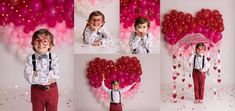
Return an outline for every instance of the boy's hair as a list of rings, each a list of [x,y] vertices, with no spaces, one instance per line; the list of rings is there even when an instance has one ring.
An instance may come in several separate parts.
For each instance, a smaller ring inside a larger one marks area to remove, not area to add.
[[[90,21],[93,16],[101,16],[104,22],[105,22],[105,17],[103,13],[99,11],[92,11],[94,12],[90,13],[88,20],[88,23]]]
[[[118,80],[113,80],[111,83],[111,85],[118,84],[120,84]]]
[[[33,45],[33,42],[38,38],[40,37],[38,36],[44,35],[50,38],[51,44],[53,47],[54,45],[54,39],[53,34],[46,29],[40,29],[35,32],[34,33],[32,37],[32,41],[31,44]],[[36,50],[34,48],[33,46],[33,49],[35,52]],[[50,47],[49,50],[51,49]]]
[[[195,49],[198,49],[200,47],[204,47],[205,50],[206,46],[204,43],[197,43]]]
[[[135,29],[139,24],[142,24],[147,23],[147,26],[150,27],[150,21],[146,18],[142,17],[138,17],[135,21],[134,25]]]
[[[103,20],[104,24],[105,22],[105,17],[103,13],[99,11],[95,11],[91,12],[87,21],[89,22],[93,16],[101,16]],[[85,29],[84,27],[83,36],[83,42],[85,42],[85,32],[86,28],[88,25],[88,24],[87,22]],[[101,28],[103,26],[102,24]]]

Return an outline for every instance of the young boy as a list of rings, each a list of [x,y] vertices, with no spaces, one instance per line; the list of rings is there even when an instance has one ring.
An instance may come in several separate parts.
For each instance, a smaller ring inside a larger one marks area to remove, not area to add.
[[[150,28],[150,23],[148,19],[141,17],[140,17],[135,20],[134,28],[135,26],[135,31],[131,33],[129,44],[130,48],[132,54],[147,54],[152,52],[153,40],[152,41],[153,37],[152,35],[149,31],[148,33],[149,26]]]
[[[122,101],[121,94],[124,93],[130,89],[131,89],[131,88],[135,83],[123,89],[119,89],[119,81],[116,80],[112,81],[111,86],[112,84],[112,88],[111,90],[106,87],[104,81],[104,77],[102,83],[102,87],[109,95],[110,93],[111,100],[110,104],[110,108],[109,111],[122,111],[122,103],[121,103]]]
[[[190,62],[191,63],[193,63],[193,70],[192,74],[194,86],[195,101],[196,105],[198,103],[203,103],[204,95],[204,88],[205,84],[206,74],[208,72],[209,68],[209,62],[207,60],[205,55],[204,55],[206,48],[205,44],[203,43],[198,43],[195,48],[196,54],[192,56],[191,55]]]
[[[26,79],[31,85],[31,97],[32,107],[33,111],[44,111],[45,108],[46,110],[47,111],[57,111],[58,99],[58,93],[57,80],[60,76],[59,75],[59,65],[57,56],[54,54],[50,53],[50,51],[53,45],[54,45],[53,40],[53,36],[48,30],[44,29],[40,29],[33,34],[31,43],[34,51],[35,51],[35,54],[33,54],[27,57],[26,61],[26,65],[24,73],[26,75],[24,75]]]

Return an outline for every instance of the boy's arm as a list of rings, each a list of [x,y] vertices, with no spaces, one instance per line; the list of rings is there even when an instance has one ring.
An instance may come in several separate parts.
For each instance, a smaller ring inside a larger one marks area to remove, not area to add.
[[[205,72],[209,71],[210,64],[205,55],[204,57],[204,66],[202,70],[200,71]]]
[[[25,79],[29,82],[27,83],[34,84],[47,84],[48,82],[48,78],[39,76],[41,75],[40,73],[42,72],[39,72],[33,71],[32,56],[28,56],[26,59],[26,66],[24,71],[24,75]]]
[[[105,86],[104,78],[102,81],[102,89],[106,92],[110,94],[111,92],[112,91]]]
[[[111,45],[113,40],[112,39],[111,35],[110,35],[106,29],[102,28],[100,32],[100,36],[102,36],[101,42],[102,46],[104,46]]]
[[[120,90],[121,93],[124,93],[131,89],[136,83],[134,83]]]
[[[51,70],[49,72],[49,77],[51,80],[49,81],[53,82],[53,80],[56,81],[59,77],[60,79],[59,66],[59,62],[58,58],[55,54],[51,54],[52,57],[50,58],[52,58],[51,63]]]
[[[129,44],[131,50],[133,50],[137,48],[138,46],[139,48],[139,44],[141,40],[141,37],[138,37],[134,32],[132,33],[131,34]]]
[[[84,39],[86,40],[84,40],[86,44],[92,45],[94,42],[97,35],[97,32],[93,31],[89,28],[89,27],[88,25],[85,29],[84,34]]]
[[[146,35],[144,38],[145,48],[150,52],[152,52],[153,42],[153,37],[151,33],[149,33],[147,37]]]

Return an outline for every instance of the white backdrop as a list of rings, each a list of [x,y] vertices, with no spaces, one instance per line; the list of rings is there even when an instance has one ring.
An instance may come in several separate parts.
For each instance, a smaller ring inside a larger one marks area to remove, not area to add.
[[[164,14],[168,13],[170,10],[175,9],[180,11],[192,13],[190,14],[195,15],[195,13],[203,8],[216,9],[217,9],[221,12],[223,16],[225,29],[223,33],[223,37],[222,41],[221,50],[222,72],[222,84],[230,84],[235,83],[235,73],[234,75],[235,69],[235,49],[234,51],[235,46],[234,41],[235,43],[235,15],[233,12],[235,9],[235,1],[233,0],[225,0],[221,1],[209,0],[162,0],[161,3],[161,21],[163,18]],[[161,58],[161,83],[165,84],[170,83],[172,83],[172,74],[171,70],[172,68],[172,58],[169,54],[166,45],[165,40],[164,42],[163,38],[161,33],[161,54],[160,52]],[[206,85],[207,84],[210,85],[215,83],[207,81]],[[206,78],[209,80],[210,78],[211,80],[210,76]]]
[[[125,111],[159,111],[160,109],[160,101],[159,103],[160,95],[160,68],[159,64],[160,56],[156,54],[157,55],[141,55],[137,56],[137,57],[140,61],[142,66],[143,72],[141,84],[142,84],[136,96],[123,107]],[[87,67],[88,62],[92,60],[96,57],[111,59],[115,61],[118,58],[122,56],[120,55],[76,55],[75,58],[75,66],[76,64],[75,73],[76,71],[75,78],[75,86],[74,90],[75,94],[75,110],[78,111],[104,111],[104,108],[101,103],[99,103],[93,95],[88,84],[85,71]]]

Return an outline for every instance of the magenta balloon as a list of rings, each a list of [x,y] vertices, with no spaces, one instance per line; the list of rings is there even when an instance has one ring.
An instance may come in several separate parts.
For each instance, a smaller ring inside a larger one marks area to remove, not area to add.
[[[49,27],[55,27],[56,25],[56,19],[54,18],[49,18],[51,19],[47,19],[47,23]]]
[[[54,5],[54,4],[56,0],[44,0],[44,3],[48,5]]]
[[[1,13],[6,13],[10,10],[9,7],[5,6],[7,5],[0,4],[0,13],[3,14]]]
[[[57,0],[55,1],[59,4],[65,4],[63,3],[67,0]]]
[[[129,8],[132,12],[136,12],[135,11],[138,6],[133,2],[132,3],[128,5],[128,10]]]
[[[22,7],[20,11],[20,13],[23,17],[24,15],[24,17],[29,15],[29,9],[25,7]]]
[[[73,0],[67,0],[65,4],[65,9],[69,11],[73,11],[74,9],[74,4]]]
[[[142,1],[138,3],[141,8],[143,8],[147,7],[148,3],[148,1],[146,0],[142,0]]]
[[[43,6],[42,2],[40,1],[42,0],[31,0],[29,4],[29,6],[32,10],[34,12],[40,12],[42,10]]]
[[[13,22],[15,26],[21,26],[23,23],[22,18],[17,18],[19,19],[13,19]]]
[[[57,17],[58,13],[55,7],[48,7],[45,11],[44,9],[44,14],[48,17]]]

